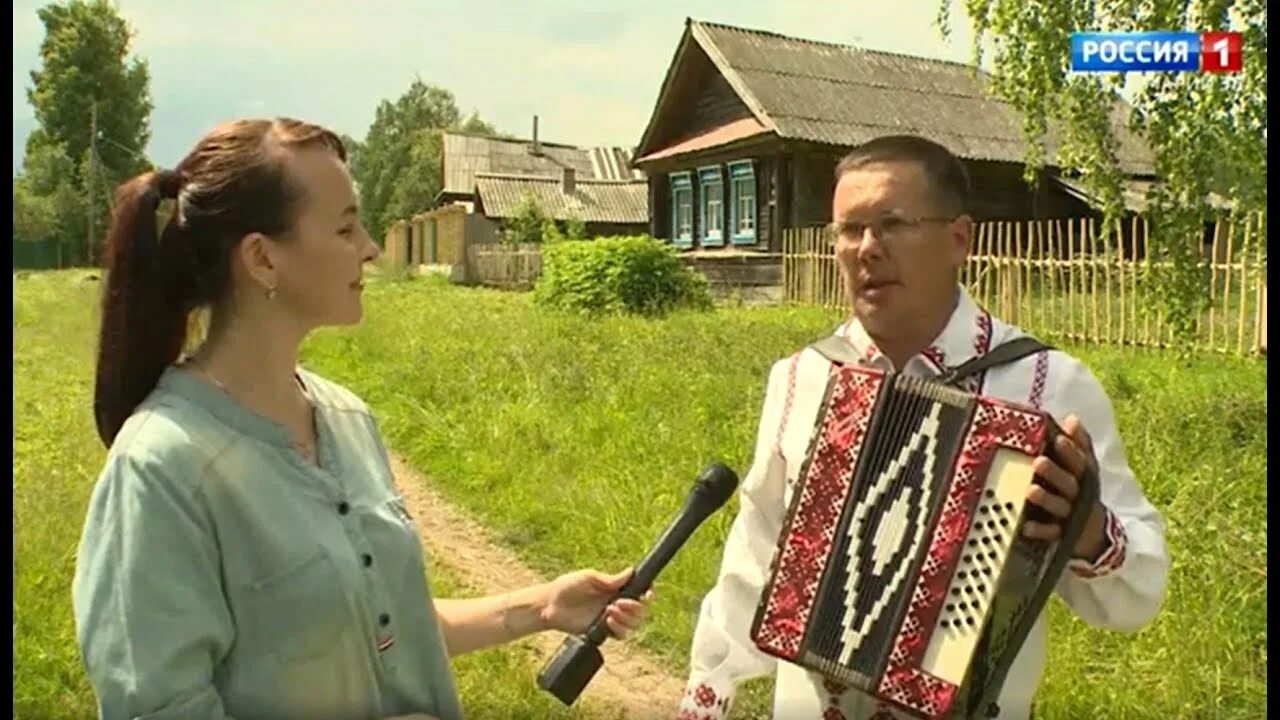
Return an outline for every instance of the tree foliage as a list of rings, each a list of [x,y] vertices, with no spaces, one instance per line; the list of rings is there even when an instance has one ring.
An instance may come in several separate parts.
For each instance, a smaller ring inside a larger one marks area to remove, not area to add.
[[[149,116],[153,108],[149,91],[149,71],[145,60],[129,57],[133,32],[108,0],[74,0],[66,3],[49,4],[36,11],[47,32],[40,48],[41,67],[30,74],[31,82],[27,96],[44,137],[51,145],[63,147],[68,157],[78,161],[85,158],[90,146],[90,118],[96,105],[97,152],[103,166],[118,176],[127,176],[148,166],[142,153],[150,138]]]
[[[512,245],[533,244],[542,244],[547,237],[555,233],[555,224],[553,218],[547,214],[532,195],[524,194],[510,217],[504,222],[501,234],[502,242]]]
[[[21,176],[15,180],[15,236],[19,201],[24,203],[23,233],[37,235],[31,239],[55,239],[71,245],[71,256],[83,262],[93,262],[96,249],[85,246],[90,220],[89,197],[95,198],[91,214],[96,230],[105,227],[111,194],[118,183],[150,166],[143,153],[150,136],[149,72],[145,60],[130,56],[133,31],[108,0],[74,0],[46,5],[36,12],[46,31],[40,47],[40,68],[31,72],[27,94],[38,126],[27,138]],[[91,127],[96,123],[96,138]]]
[[[1147,198],[1152,283],[1158,305],[1177,333],[1185,335],[1193,330],[1196,316],[1208,296],[1198,265],[1203,257],[1202,232],[1206,222],[1223,219],[1237,225],[1263,218],[1244,251],[1252,253],[1265,235],[1266,179],[1266,2],[1257,0],[963,0],[974,30],[973,63],[981,66],[985,46],[991,46],[992,92],[1021,114],[1029,147],[1027,166],[1029,179],[1047,163],[1075,173],[1101,202],[1106,227],[1115,227],[1124,210],[1117,139],[1111,120],[1119,93],[1129,79],[1123,74],[1071,74],[1069,66],[1072,31],[1120,31],[1189,28],[1199,31],[1234,29],[1243,31],[1243,72],[1236,74],[1154,73],[1131,79],[1136,86],[1127,126],[1146,142],[1153,157],[1156,179]],[[938,22],[944,35],[948,34],[953,0],[941,0]],[[1231,214],[1225,219],[1206,201],[1214,195],[1229,201]],[[1047,157],[1042,143],[1049,136],[1059,142],[1056,157]]]
[[[363,220],[374,237],[380,237],[393,222],[430,208],[442,186],[441,167],[441,130],[461,130],[478,134],[496,135],[494,128],[474,113],[464,118],[451,91],[424,83],[421,79],[415,79],[408,89],[394,101],[384,100],[377,107],[374,119],[352,165],[352,173],[360,187]]]
[[[78,254],[83,255],[82,242],[86,232],[86,198],[75,178],[80,169],[68,156],[63,148],[50,142],[38,128],[28,139],[28,150],[24,157],[23,171],[14,180],[14,235],[16,240],[58,240],[80,249]]]
[[[587,240],[586,224],[580,214],[572,212],[568,218],[558,221],[544,209],[532,194],[525,193],[516,206],[512,215],[503,222],[501,233],[501,242],[510,245],[533,244],[551,244],[568,241]]]
[[[23,178],[13,178],[13,229],[14,239],[18,241],[36,241],[56,237],[57,231],[57,214],[51,198],[37,195],[31,191],[30,184]]]

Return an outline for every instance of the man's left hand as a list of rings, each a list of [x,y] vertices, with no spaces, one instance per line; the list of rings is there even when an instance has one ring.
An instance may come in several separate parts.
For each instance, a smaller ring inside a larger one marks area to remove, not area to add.
[[[1079,479],[1087,469],[1098,470],[1091,439],[1076,415],[1068,415],[1062,424],[1063,433],[1057,437],[1055,447],[1060,459],[1060,464],[1045,456],[1037,457],[1032,465],[1036,473],[1052,490],[1037,484],[1032,485],[1027,494],[1027,501],[1038,506],[1060,521],[1064,521],[1070,514],[1079,491]],[[1100,502],[1095,502],[1084,530],[1074,550],[1074,556],[1078,558],[1095,558],[1105,545],[1105,510]],[[1024,526],[1024,536],[1053,542],[1060,537],[1062,529],[1061,522],[1043,523],[1028,521]]]
[[[630,569],[609,576],[593,570],[581,570],[561,576],[546,585],[546,597],[542,612],[544,627],[572,634],[584,633],[603,609],[606,613],[606,624],[615,637],[623,638],[641,627],[645,621],[647,613],[646,604],[652,599],[652,591],[648,592],[639,600],[621,598],[611,601],[633,573]]]

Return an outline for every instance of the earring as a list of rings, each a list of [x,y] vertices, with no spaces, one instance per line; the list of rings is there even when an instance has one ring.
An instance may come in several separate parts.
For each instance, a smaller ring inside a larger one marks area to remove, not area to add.
[[[276,287],[273,285],[268,287],[266,292],[266,296],[268,300],[274,300],[277,292]]]

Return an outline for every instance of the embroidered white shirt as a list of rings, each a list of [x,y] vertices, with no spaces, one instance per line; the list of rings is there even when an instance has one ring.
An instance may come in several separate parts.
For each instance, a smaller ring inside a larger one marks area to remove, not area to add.
[[[833,694],[816,675],[758,651],[749,634],[765,583],[793,488],[799,475],[828,378],[828,362],[813,350],[803,350],[773,365],[769,375],[752,464],[741,485],[739,509],[726,540],[717,580],[702,602],[691,648],[691,674],[676,714],[677,720],[716,720],[727,717],[739,682],[775,674],[774,719],[819,718],[826,720],[888,720],[905,716],[859,693]],[[1069,414],[1077,415],[1092,438],[1100,472],[1101,498],[1107,510],[1107,546],[1093,564],[1074,560],[1056,588],[1058,596],[1082,619],[1097,628],[1133,633],[1151,621],[1164,599],[1168,562],[1163,516],[1147,501],[1128,464],[1109,398],[1095,376],[1079,360],[1054,349],[993,369],[968,384],[971,391],[1044,409],[1060,423]],[[917,377],[931,377],[1026,333],[992,318],[960,287],[958,304],[946,328],[926,351],[910,359],[900,371]],[[1026,720],[1045,665],[1045,623],[1038,621],[1007,677],[999,700],[1000,720]],[[855,319],[835,331],[846,338],[867,365],[887,370],[892,366]]]

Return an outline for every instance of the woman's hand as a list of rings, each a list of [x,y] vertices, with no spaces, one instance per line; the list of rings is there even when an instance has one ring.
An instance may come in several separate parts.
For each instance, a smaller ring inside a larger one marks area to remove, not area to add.
[[[563,575],[547,584],[545,603],[541,613],[544,627],[570,634],[579,634],[585,631],[631,576],[632,570],[628,569],[617,574],[608,575],[592,570],[581,570]],[[616,638],[624,639],[643,625],[647,615],[647,603],[653,598],[650,590],[639,600],[620,598],[609,604],[605,623]]]

